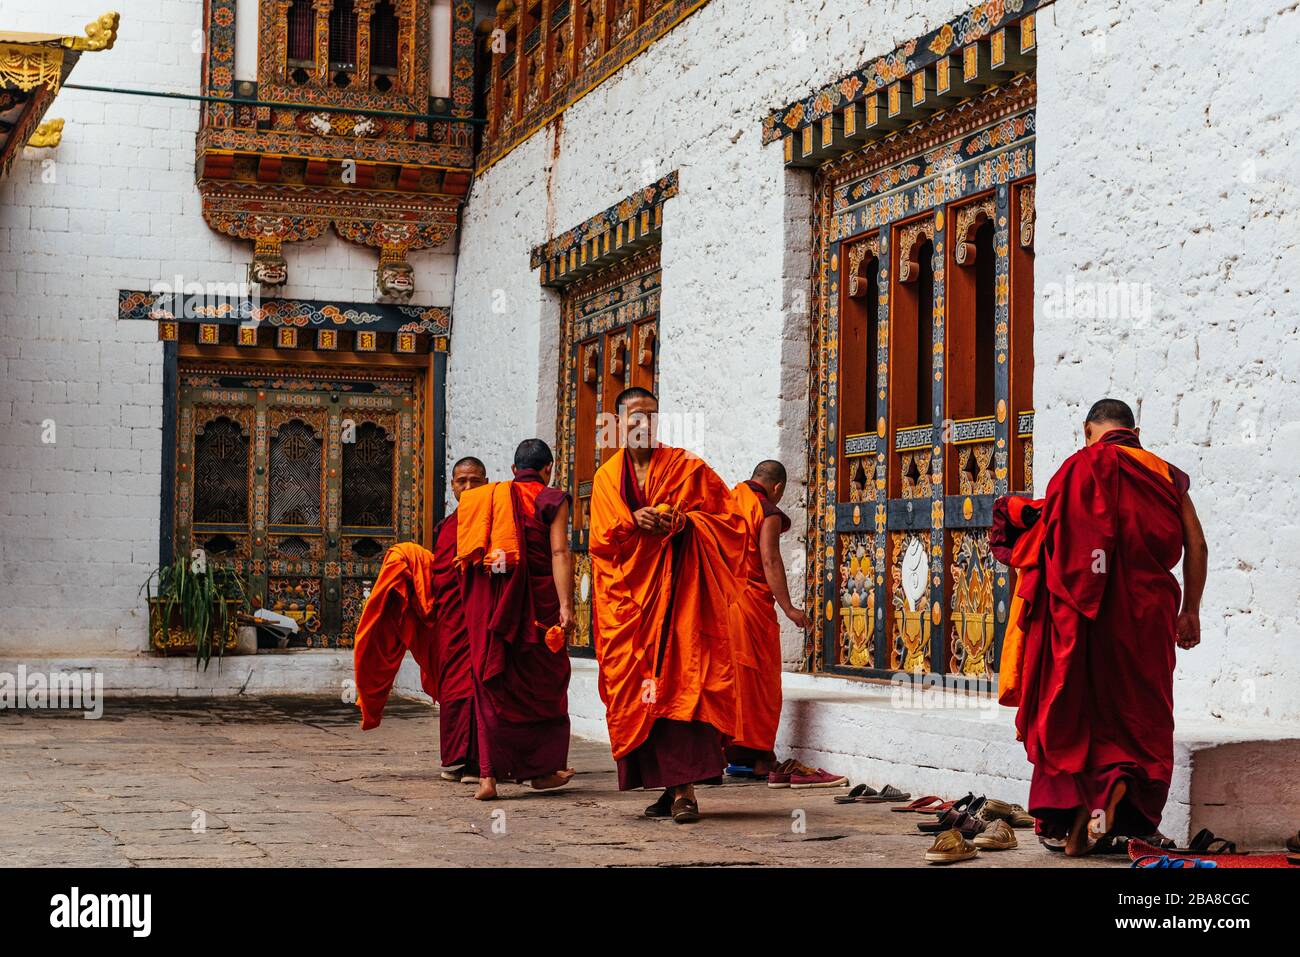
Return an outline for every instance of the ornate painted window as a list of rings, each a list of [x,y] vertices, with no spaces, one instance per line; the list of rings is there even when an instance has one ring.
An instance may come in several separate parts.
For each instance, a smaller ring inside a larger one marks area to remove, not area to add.
[[[540,270],[543,284],[560,290],[561,328],[557,434],[557,483],[573,495],[572,544],[575,554],[575,608],[578,628],[570,644],[574,654],[592,655],[590,561],[587,553],[591,488],[596,471],[616,450],[610,425],[618,392],[635,385],[656,391],[659,361],[660,245],[664,201],[677,192],[677,173],[673,173],[533,251],[531,264]]]
[[[474,161],[474,84],[475,6],[472,0],[210,0],[205,6],[207,45],[202,88],[207,96],[198,137],[198,183],[205,222],[215,231],[252,244],[248,280],[268,294],[287,282],[292,258],[283,255],[287,244],[318,239],[331,230],[344,240],[376,251],[375,299],[403,303],[413,295],[415,274],[408,253],[440,246],[453,236]],[[247,30],[241,21],[256,15],[256,30]]]
[[[315,66],[315,14],[311,0],[293,0],[286,14],[287,24],[286,63],[291,82],[298,84],[307,83]]]
[[[340,87],[345,87],[351,84],[351,76],[357,67],[357,15],[352,0],[333,0],[328,16],[329,34],[329,65],[331,73],[331,82]]]
[[[903,672],[953,674],[982,689],[994,684],[1010,595],[1008,573],[992,559],[987,538],[995,495],[1032,490],[1032,361],[1035,103],[1033,7],[1029,0],[1015,10],[980,8],[768,118],[765,139],[784,138],[789,165],[814,167],[816,270],[812,332],[814,441],[810,450],[809,598],[821,621],[809,655],[816,670],[880,678]]]
[[[491,69],[486,83],[488,126],[478,161],[480,172],[497,161],[560,112],[587,93],[704,4],[708,0],[501,0],[496,6],[496,17],[485,25],[484,52]]]
[[[163,511],[173,516],[176,553],[189,556],[201,549],[209,562],[232,569],[245,578],[252,603],[294,617],[302,628],[300,639],[310,646],[350,646],[366,591],[378,574],[386,548],[398,541],[424,541],[426,373],[417,368],[351,369],[345,372],[266,366],[190,357],[179,364],[173,497]]]

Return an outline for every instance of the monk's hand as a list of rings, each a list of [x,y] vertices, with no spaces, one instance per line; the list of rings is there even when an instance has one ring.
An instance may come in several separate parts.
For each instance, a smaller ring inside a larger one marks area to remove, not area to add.
[[[797,627],[802,630],[806,630],[809,625],[808,619],[804,610],[792,606],[783,610],[789,620]]]
[[[576,622],[572,608],[561,606],[559,614],[559,625],[566,635],[571,635],[574,631],[576,627]]]
[[[1189,649],[1196,647],[1200,642],[1200,631],[1199,612],[1194,610],[1186,610],[1179,614],[1177,621],[1177,643],[1180,648]]]
[[[671,523],[666,519],[665,514],[653,507],[646,507],[633,512],[633,519],[639,529],[652,534],[667,534],[671,529]]]

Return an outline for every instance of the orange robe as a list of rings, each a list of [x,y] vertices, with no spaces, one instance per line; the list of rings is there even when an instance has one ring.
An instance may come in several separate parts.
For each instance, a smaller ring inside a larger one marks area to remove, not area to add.
[[[589,550],[593,573],[593,642],[600,669],[599,690],[605,704],[612,752],[620,767],[620,788],[671,786],[706,779],[722,772],[722,739],[732,737],[735,727],[735,677],[728,631],[728,606],[735,593],[733,569],[739,566],[744,550],[744,524],[733,512],[728,488],[702,460],[679,448],[660,446],[653,450],[644,489],[638,486],[628,455],[620,449],[596,472],[591,501]],[[671,504],[684,516],[681,529],[671,536],[641,532],[631,516],[638,507]]]
[[[413,542],[395,544],[385,554],[381,569],[363,609],[357,628],[354,649],[354,672],[362,729],[378,727],[395,678],[408,649],[420,667],[422,688],[432,699],[438,699],[439,655],[435,626],[434,571],[434,554]]]
[[[767,582],[760,549],[760,531],[767,517],[778,517],[783,533],[791,526],[788,517],[768,499],[765,489],[755,481],[739,483],[732,491],[734,510],[745,522],[745,545],[741,565],[735,570],[737,589],[735,599],[729,609],[730,635],[736,675],[736,718],[733,747],[759,753],[755,755],[729,752],[733,759],[747,764],[756,757],[772,758],[782,705],[780,630],[775,608],[775,598]]]

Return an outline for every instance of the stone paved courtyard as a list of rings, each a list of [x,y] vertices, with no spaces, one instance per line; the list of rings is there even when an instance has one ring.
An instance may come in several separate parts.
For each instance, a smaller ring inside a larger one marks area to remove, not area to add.
[[[885,806],[833,805],[830,791],[791,791],[737,783],[699,789],[704,821],[691,827],[639,818],[648,795],[620,792],[606,745],[574,739],[570,762],[579,772],[572,786],[546,794],[507,784],[497,803],[474,802],[470,787],[439,780],[436,717],[424,703],[393,699],[382,727],[362,735],[352,706],[324,698],[110,699],[100,721],[52,711],[0,712],[0,760],[6,784],[0,792],[0,860],[11,866],[285,866],[464,866],[919,866],[930,839],[913,832],[917,815],[891,813]],[[1020,830],[1021,847],[957,866],[1123,866],[1123,857],[1071,863],[1040,848],[1030,832]],[[807,828],[800,834],[793,824],[802,809]]]

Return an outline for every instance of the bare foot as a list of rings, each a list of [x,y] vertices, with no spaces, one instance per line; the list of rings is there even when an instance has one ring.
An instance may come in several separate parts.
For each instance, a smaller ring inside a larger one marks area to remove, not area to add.
[[[683,798],[694,801],[696,798],[694,784],[679,785],[675,790],[675,798]]]
[[[1127,790],[1127,785],[1126,781],[1120,781],[1111,792],[1104,811],[1104,816],[1099,818],[1095,816],[1089,821],[1089,836],[1095,840],[1099,840],[1114,831],[1116,815],[1118,805],[1123,799]]]
[[[576,771],[570,768],[554,772],[545,776],[532,779],[531,785],[534,789],[541,790],[555,789],[564,786],[574,777]]]
[[[480,780],[479,786],[475,793],[474,798],[481,801],[496,799],[498,797],[496,785],[496,779],[493,777],[482,776]]]
[[[1079,806],[1067,837],[1064,850],[1065,856],[1077,857],[1086,855],[1091,848],[1091,842],[1089,837],[1090,815],[1086,806]]]

